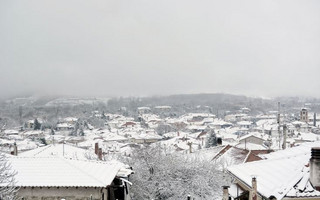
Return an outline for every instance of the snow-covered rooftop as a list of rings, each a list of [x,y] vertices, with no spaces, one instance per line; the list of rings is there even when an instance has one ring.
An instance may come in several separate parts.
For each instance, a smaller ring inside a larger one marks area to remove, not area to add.
[[[25,187],[106,187],[111,184],[122,166],[117,163],[113,163],[93,161],[86,161],[74,160],[57,157],[44,158],[32,157],[15,157],[13,156],[8,158],[13,170],[17,172],[15,178],[16,182],[16,186]]]
[[[42,146],[44,147],[39,147],[35,149],[21,153],[20,152],[20,156],[25,157],[61,157],[70,158],[74,159],[87,160],[86,154],[88,153],[87,151],[78,147],[73,146],[66,144],[50,144],[52,145]]]
[[[272,195],[276,197],[277,199],[281,199],[288,194],[291,189],[307,174],[309,173],[309,169],[306,166],[310,160],[311,147],[320,146],[320,142],[315,142],[313,143],[306,143],[300,146],[264,155],[264,158],[268,158],[267,160],[257,161],[229,167],[228,170],[233,176],[235,176],[245,184],[251,187],[251,182],[252,176],[257,176],[258,193],[268,198]]]

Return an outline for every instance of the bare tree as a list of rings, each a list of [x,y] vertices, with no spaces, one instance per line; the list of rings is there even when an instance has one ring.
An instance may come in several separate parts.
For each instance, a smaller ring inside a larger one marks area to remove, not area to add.
[[[133,199],[137,199],[141,200],[145,199],[166,200],[186,199],[187,195],[190,195],[196,199],[200,200],[209,199],[221,199],[222,193],[221,187],[224,182],[224,174],[215,167],[214,163],[197,160],[197,161],[188,159],[182,155],[178,154],[165,155],[159,147],[154,148],[143,148],[134,152],[132,158],[129,162],[133,169],[137,169],[136,173],[132,177],[133,186],[132,187]]]
[[[18,190],[18,189],[15,185],[15,180],[14,175],[15,177],[15,172],[13,171],[9,162],[5,155],[2,153],[0,153],[0,199],[3,200],[11,200],[16,198],[16,194]]]

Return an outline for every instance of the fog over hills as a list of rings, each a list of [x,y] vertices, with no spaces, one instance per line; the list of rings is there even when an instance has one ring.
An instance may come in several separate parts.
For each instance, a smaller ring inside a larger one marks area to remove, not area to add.
[[[37,95],[107,96],[141,96],[210,93],[228,93],[241,95],[273,97],[280,96],[311,96],[320,97],[319,89],[320,60],[319,56],[320,48],[320,2],[316,0],[301,1],[297,0],[272,1],[238,0],[220,1],[205,0],[200,3],[192,0],[136,1],[124,0],[98,1],[76,0],[65,1],[61,0],[50,1],[32,0],[27,2],[21,1],[0,1],[0,26],[4,31],[0,31],[0,85],[1,97],[10,97],[28,94]]]

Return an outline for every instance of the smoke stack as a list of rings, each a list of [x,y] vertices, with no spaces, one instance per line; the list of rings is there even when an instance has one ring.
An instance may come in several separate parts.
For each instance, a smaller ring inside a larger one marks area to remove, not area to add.
[[[188,142],[187,144],[189,145],[189,153],[192,153],[192,142]]]
[[[17,156],[18,154],[18,149],[16,143],[14,143],[14,146],[13,155]]]
[[[98,159],[101,160],[102,160],[102,149],[100,147],[98,150]]]
[[[99,147],[98,143],[95,143],[95,154],[98,155]]]
[[[316,113],[314,113],[313,126],[317,127],[316,126]]]
[[[13,146],[13,151],[10,152],[11,155],[13,155],[17,156],[18,152],[17,146],[15,142]]]
[[[287,135],[287,126],[285,125],[283,125],[283,143],[282,148],[285,149],[286,149],[286,145]]]
[[[310,168],[310,181],[313,186],[316,190],[320,191],[320,147],[313,147],[311,150]]]
[[[223,196],[222,200],[229,200],[229,194],[228,190],[229,186],[223,186]]]
[[[257,200],[257,182],[256,177],[253,177],[252,180],[252,190],[250,191],[249,200]]]

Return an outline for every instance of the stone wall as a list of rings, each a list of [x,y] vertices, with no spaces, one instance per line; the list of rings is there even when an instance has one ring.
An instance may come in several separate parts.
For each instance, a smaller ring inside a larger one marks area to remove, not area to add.
[[[107,189],[97,188],[86,187],[88,188],[80,187],[67,187],[69,188],[63,187],[33,187],[35,188],[27,187],[23,187],[19,189],[18,195],[19,197],[24,199],[25,200],[59,200],[63,199],[68,200],[101,200],[104,191],[105,195],[104,199],[106,200],[107,198]]]

